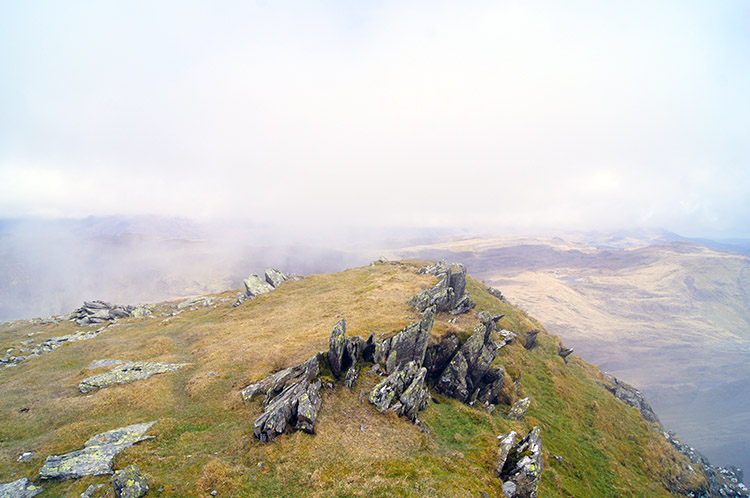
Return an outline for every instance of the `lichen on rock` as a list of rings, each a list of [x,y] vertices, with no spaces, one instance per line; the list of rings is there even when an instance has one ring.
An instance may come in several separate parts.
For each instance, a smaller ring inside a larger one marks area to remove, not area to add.
[[[0,498],[31,498],[41,493],[44,489],[31,483],[27,478],[22,478],[15,481],[7,483],[0,483]]]
[[[45,461],[39,472],[41,479],[65,479],[78,478],[86,476],[112,474],[112,463],[115,456],[123,450],[145,440],[153,437],[144,435],[155,422],[148,422],[111,430],[94,436],[85,443],[83,449],[74,451],[63,455],[50,455]]]
[[[145,479],[141,473],[137,465],[134,464],[116,472],[111,481],[112,486],[116,498],[139,498],[143,496],[148,492],[149,488]]]
[[[155,375],[170,372],[175,372],[187,364],[172,364],[153,362],[126,362],[118,365],[109,372],[97,375],[87,378],[80,382],[79,389],[81,393],[86,393],[115,384],[125,384],[140,380],[143,380]]]

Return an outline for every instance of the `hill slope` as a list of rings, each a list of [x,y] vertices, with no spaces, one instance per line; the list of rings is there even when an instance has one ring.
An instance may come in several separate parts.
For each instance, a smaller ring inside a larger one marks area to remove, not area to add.
[[[281,369],[301,363],[319,351],[327,351],[332,328],[339,319],[347,318],[347,336],[392,335],[422,316],[406,303],[413,295],[436,284],[435,276],[416,274],[419,263],[407,262],[377,265],[285,282],[275,290],[232,308],[233,292],[218,294],[210,305],[178,308],[167,303],[156,306],[151,317],[120,319],[89,340],[70,342],[46,354],[0,371],[0,483],[26,476],[45,488],[43,496],[78,496],[91,484],[108,482],[106,477],[40,481],[37,473],[48,455],[58,455],[81,448],[91,436],[128,425],[156,421],[147,433],[156,437],[125,450],[114,459],[116,470],[135,463],[145,475],[154,496],[246,496],[484,496],[502,496],[500,480],[495,475],[499,436],[513,429],[523,436],[537,425],[542,431],[544,468],[538,495],[545,497],[670,497],[668,489],[688,491],[705,487],[705,475],[668,444],[660,432],[598,384],[607,382],[598,370],[574,355],[565,362],[558,354],[561,342],[524,313],[492,296],[482,284],[468,277],[466,285],[477,308],[459,316],[438,312],[432,330],[432,342],[453,331],[464,343],[478,321],[477,311],[506,315],[497,324],[520,337],[501,349],[494,363],[507,373],[510,401],[530,396],[532,405],[522,420],[509,420],[505,404],[490,412],[482,405],[470,406],[434,391],[420,418],[427,431],[403,418],[379,413],[361,396],[383,379],[365,366],[352,391],[339,384],[322,390],[322,407],[312,435],[294,431],[263,444],[253,436],[253,422],[262,412],[260,401],[243,402],[239,390]],[[103,359],[188,364],[174,372],[81,394],[77,388],[82,379],[109,369],[91,363]],[[6,323],[0,331],[0,345],[3,349],[24,347],[23,341],[38,342],[82,329],[69,321],[47,324],[31,321]],[[528,351],[521,342],[533,331],[540,331],[534,346]],[[23,452],[35,452],[26,463],[15,461]]]

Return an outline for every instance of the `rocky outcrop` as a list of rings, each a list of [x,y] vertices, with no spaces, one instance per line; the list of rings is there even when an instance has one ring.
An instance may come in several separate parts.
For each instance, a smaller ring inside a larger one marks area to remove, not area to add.
[[[125,362],[118,365],[109,372],[89,377],[80,382],[79,389],[81,393],[86,393],[115,384],[125,384],[139,380],[143,380],[155,375],[170,372],[175,372],[187,364],[171,364],[152,362]]]
[[[317,354],[304,363],[281,371],[262,381],[247,387],[241,392],[244,399],[249,400],[259,393],[265,393],[263,404],[264,412],[254,423],[253,434],[260,440],[266,442],[292,429],[301,430],[310,433],[314,433],[314,424],[317,418],[322,401],[321,392],[322,383],[319,378],[319,355]]]
[[[102,332],[108,329],[107,325],[96,330],[80,331],[67,335],[49,338],[36,346],[21,348],[20,351],[24,355],[12,355],[8,351],[4,357],[0,358],[0,368],[7,367],[13,367],[28,359],[49,353],[66,344],[69,343],[92,339]],[[25,345],[30,346],[30,343]]]
[[[379,412],[384,413],[389,410],[400,416],[404,416],[416,422],[418,412],[426,408],[428,396],[425,384],[426,368],[422,367],[415,361],[411,361],[400,367],[373,388],[369,396],[369,402],[373,404]]]
[[[528,350],[529,350],[535,345],[537,337],[538,337],[539,331],[531,331],[527,333],[524,344],[524,348]]]
[[[52,455],[47,458],[39,472],[41,479],[63,479],[80,478],[86,476],[112,474],[112,462],[115,456],[125,449],[130,447],[139,442],[153,438],[145,435],[148,430],[155,422],[136,424],[102,433],[92,437],[84,444],[84,448],[60,456]]]
[[[145,479],[136,465],[131,465],[116,472],[111,481],[112,487],[116,498],[139,498],[145,495],[149,489]]]
[[[508,413],[508,417],[515,420],[519,420],[524,417],[529,407],[531,402],[530,398],[527,397],[520,400],[513,404],[513,405]]]
[[[132,306],[127,306],[117,305],[98,300],[93,301],[87,301],[80,307],[76,309],[69,315],[70,319],[75,321],[80,326],[99,324],[118,319],[130,317],[137,307]],[[138,307],[140,316],[148,309],[143,307]]]
[[[346,332],[346,323],[345,319],[342,319],[335,324],[331,335],[329,339],[329,347],[328,360],[331,371],[334,377],[338,379],[341,375],[344,359],[344,355],[347,350],[346,346],[347,342],[345,334]]]
[[[696,465],[703,469],[708,485],[707,489],[698,492],[693,491],[694,498],[746,498],[750,496],[748,489],[743,483],[743,474],[741,469],[732,466],[724,467],[713,467],[706,457],[692,447],[683,443],[676,438],[673,433],[667,432],[663,432],[665,439],[680,453],[686,456],[693,465]]]
[[[465,402],[469,401],[473,394],[489,384],[497,382],[497,371],[493,372],[486,378],[492,364],[502,346],[494,342],[491,336],[496,329],[496,318],[485,312],[481,312],[479,316],[481,323],[476,326],[472,335],[459,349],[450,361],[437,380],[436,387],[442,393]],[[493,404],[496,400],[489,400]]]
[[[543,468],[541,430],[535,426],[518,444],[514,443],[517,436],[513,431],[499,438],[500,445],[496,467],[499,476],[503,481],[502,490],[505,498],[538,498],[538,488]]]
[[[43,491],[43,488],[32,484],[26,477],[12,482],[0,484],[0,498],[31,498],[39,494]]]
[[[426,351],[424,365],[427,369],[428,378],[435,380],[438,378],[440,373],[444,370],[459,348],[460,346],[460,339],[453,333],[449,333],[442,338],[439,343],[429,346]]]
[[[558,349],[558,355],[562,358],[567,362],[567,357],[574,352],[573,348],[568,348],[562,345],[560,345]]]
[[[460,264],[447,265],[444,260],[432,265],[424,267],[419,270],[419,274],[431,274],[436,276],[441,280],[433,288],[423,291],[410,299],[409,304],[421,312],[434,305],[437,312],[449,312],[453,314],[465,313],[474,308],[475,304],[465,292],[466,280],[466,267]]]
[[[240,293],[232,307],[237,307],[247,299],[251,299],[259,295],[267,293],[273,290],[287,280],[297,280],[301,279],[297,275],[284,273],[274,268],[265,269],[264,275],[253,274],[243,281],[246,289],[244,294]]]
[[[606,384],[600,384],[608,390],[618,399],[630,406],[638,409],[645,420],[652,423],[660,424],[659,419],[641,392],[630,385],[621,381],[610,374],[605,374]]]
[[[387,374],[393,373],[410,362],[414,362],[420,366],[423,364],[434,320],[436,310],[434,306],[426,309],[419,322],[411,324],[394,336],[381,342],[376,345],[374,355],[375,361],[385,364]]]

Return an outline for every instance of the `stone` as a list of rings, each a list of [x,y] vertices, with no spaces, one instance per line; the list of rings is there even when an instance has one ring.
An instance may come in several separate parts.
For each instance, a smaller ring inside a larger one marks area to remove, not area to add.
[[[342,319],[335,324],[331,335],[329,339],[329,348],[328,359],[330,368],[333,375],[336,379],[340,378],[342,371],[342,364],[347,341],[345,335],[346,327],[346,323],[345,319]]]
[[[266,293],[270,292],[274,288],[266,282],[264,278],[260,277],[259,275],[253,274],[243,281],[246,289],[246,296],[251,298]]]
[[[476,395],[476,400],[487,405],[492,404],[496,404],[502,402],[507,402],[507,397],[503,390],[505,379],[505,375],[502,368],[497,367],[489,369],[485,375],[481,379],[478,387],[475,391]]]
[[[132,306],[115,305],[104,301],[86,301],[82,306],[76,309],[68,315],[68,319],[75,321],[80,325],[89,325],[101,323],[131,316],[133,312],[136,308]]]
[[[175,372],[187,364],[171,364],[151,362],[127,362],[117,366],[109,372],[93,376],[82,380],[79,385],[79,389],[81,393],[86,393],[115,384],[125,384],[146,379],[152,376],[169,372]]]
[[[307,385],[306,391],[301,395],[298,402],[297,415],[297,422],[295,426],[296,430],[302,430],[308,433],[314,433],[314,424],[319,413],[322,402],[321,390],[322,382],[319,380]]]
[[[502,436],[498,436],[499,445],[496,462],[496,473],[498,477],[502,477],[502,472],[510,452],[516,442],[517,434],[514,430]]]
[[[543,469],[542,449],[541,430],[535,426],[516,446],[512,444],[500,474],[500,478],[504,481],[502,489],[507,498],[538,498],[538,488]]]
[[[450,312],[455,315],[467,312],[474,308],[475,304],[465,292],[466,280],[466,267],[461,264],[455,264],[448,266],[443,260],[432,265],[421,268],[417,273],[424,274],[431,274],[437,276],[440,280],[434,287],[421,292],[409,300],[409,304],[421,312],[434,305],[437,312]]]
[[[383,354],[387,349],[387,355],[385,361],[386,373],[391,373],[402,367],[408,363],[413,361],[420,365],[423,363],[433,324],[435,315],[435,307],[430,307],[425,310],[419,322],[411,324],[394,336],[382,342],[388,344],[382,346]]]
[[[100,489],[104,487],[104,484],[91,484],[80,496],[80,498],[93,498],[96,492]]]
[[[488,287],[487,289],[490,294],[498,299],[502,302],[507,302],[501,291],[493,287]]]
[[[460,346],[460,339],[453,333],[449,333],[442,338],[439,343],[428,347],[425,356],[424,365],[427,369],[428,378],[435,380],[445,368]]]
[[[610,384],[601,384],[608,390],[618,399],[626,404],[639,410],[644,420],[653,423],[660,424],[660,420],[646,400],[643,394],[632,386],[618,379],[610,374],[605,374],[605,379]]]
[[[177,305],[177,309],[181,310],[194,307],[205,307],[209,306],[213,304],[213,298],[204,296],[200,296],[198,297],[190,298],[186,300],[181,302]]]
[[[26,477],[12,482],[6,483],[0,483],[0,498],[30,498],[40,494],[43,490],[43,488],[32,484]]]
[[[31,460],[35,454],[35,452],[24,452],[17,458],[17,462],[25,463]]]
[[[289,278],[287,275],[277,269],[270,268],[265,270],[264,275],[265,280],[271,287],[276,288]]]
[[[356,366],[351,366],[347,371],[344,382],[345,387],[352,389],[357,380],[359,371]]]
[[[539,331],[532,331],[528,333],[527,333],[525,341],[524,346],[525,349],[530,350],[535,344]]]
[[[420,367],[416,362],[412,361],[395,371],[374,387],[369,396],[369,401],[381,413],[391,410],[397,414],[406,416],[413,421],[417,421],[417,412],[426,408],[428,397],[425,385],[426,368]]]
[[[490,314],[482,311],[479,315],[481,323],[476,326],[472,335],[459,349],[440,375],[436,385],[438,390],[444,394],[458,399],[463,402],[467,402],[476,390],[481,387],[480,381],[489,370],[501,347],[492,340],[491,334],[496,330],[496,326]]]
[[[116,472],[111,481],[112,487],[117,498],[139,498],[145,495],[149,489],[145,479],[141,473],[138,467],[134,464]]]
[[[525,414],[530,406],[531,400],[527,397],[522,399],[515,402],[508,413],[508,416],[510,419],[519,420],[525,416]]]
[[[571,348],[567,348],[562,345],[561,344],[558,350],[558,355],[562,358],[567,362],[567,357],[575,351]]]
[[[148,422],[111,430],[92,437],[84,444],[84,448],[60,456],[50,455],[45,461],[39,472],[41,479],[65,479],[78,478],[86,476],[112,474],[112,462],[115,456],[123,450],[152,437],[144,435],[155,422]]]
[[[244,293],[238,293],[236,300],[232,305],[232,307],[237,307],[241,305],[247,298],[247,295]]]

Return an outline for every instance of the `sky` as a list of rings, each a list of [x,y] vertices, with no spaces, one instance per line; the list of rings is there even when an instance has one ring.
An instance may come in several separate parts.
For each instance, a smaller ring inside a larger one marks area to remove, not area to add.
[[[328,226],[387,227],[460,227],[482,231],[607,230],[626,228],[664,228],[687,236],[750,237],[750,1],[495,1],[491,2],[391,1],[84,2],[74,1],[0,2],[0,218],[141,215],[180,216],[199,220],[230,219],[323,231]]]

